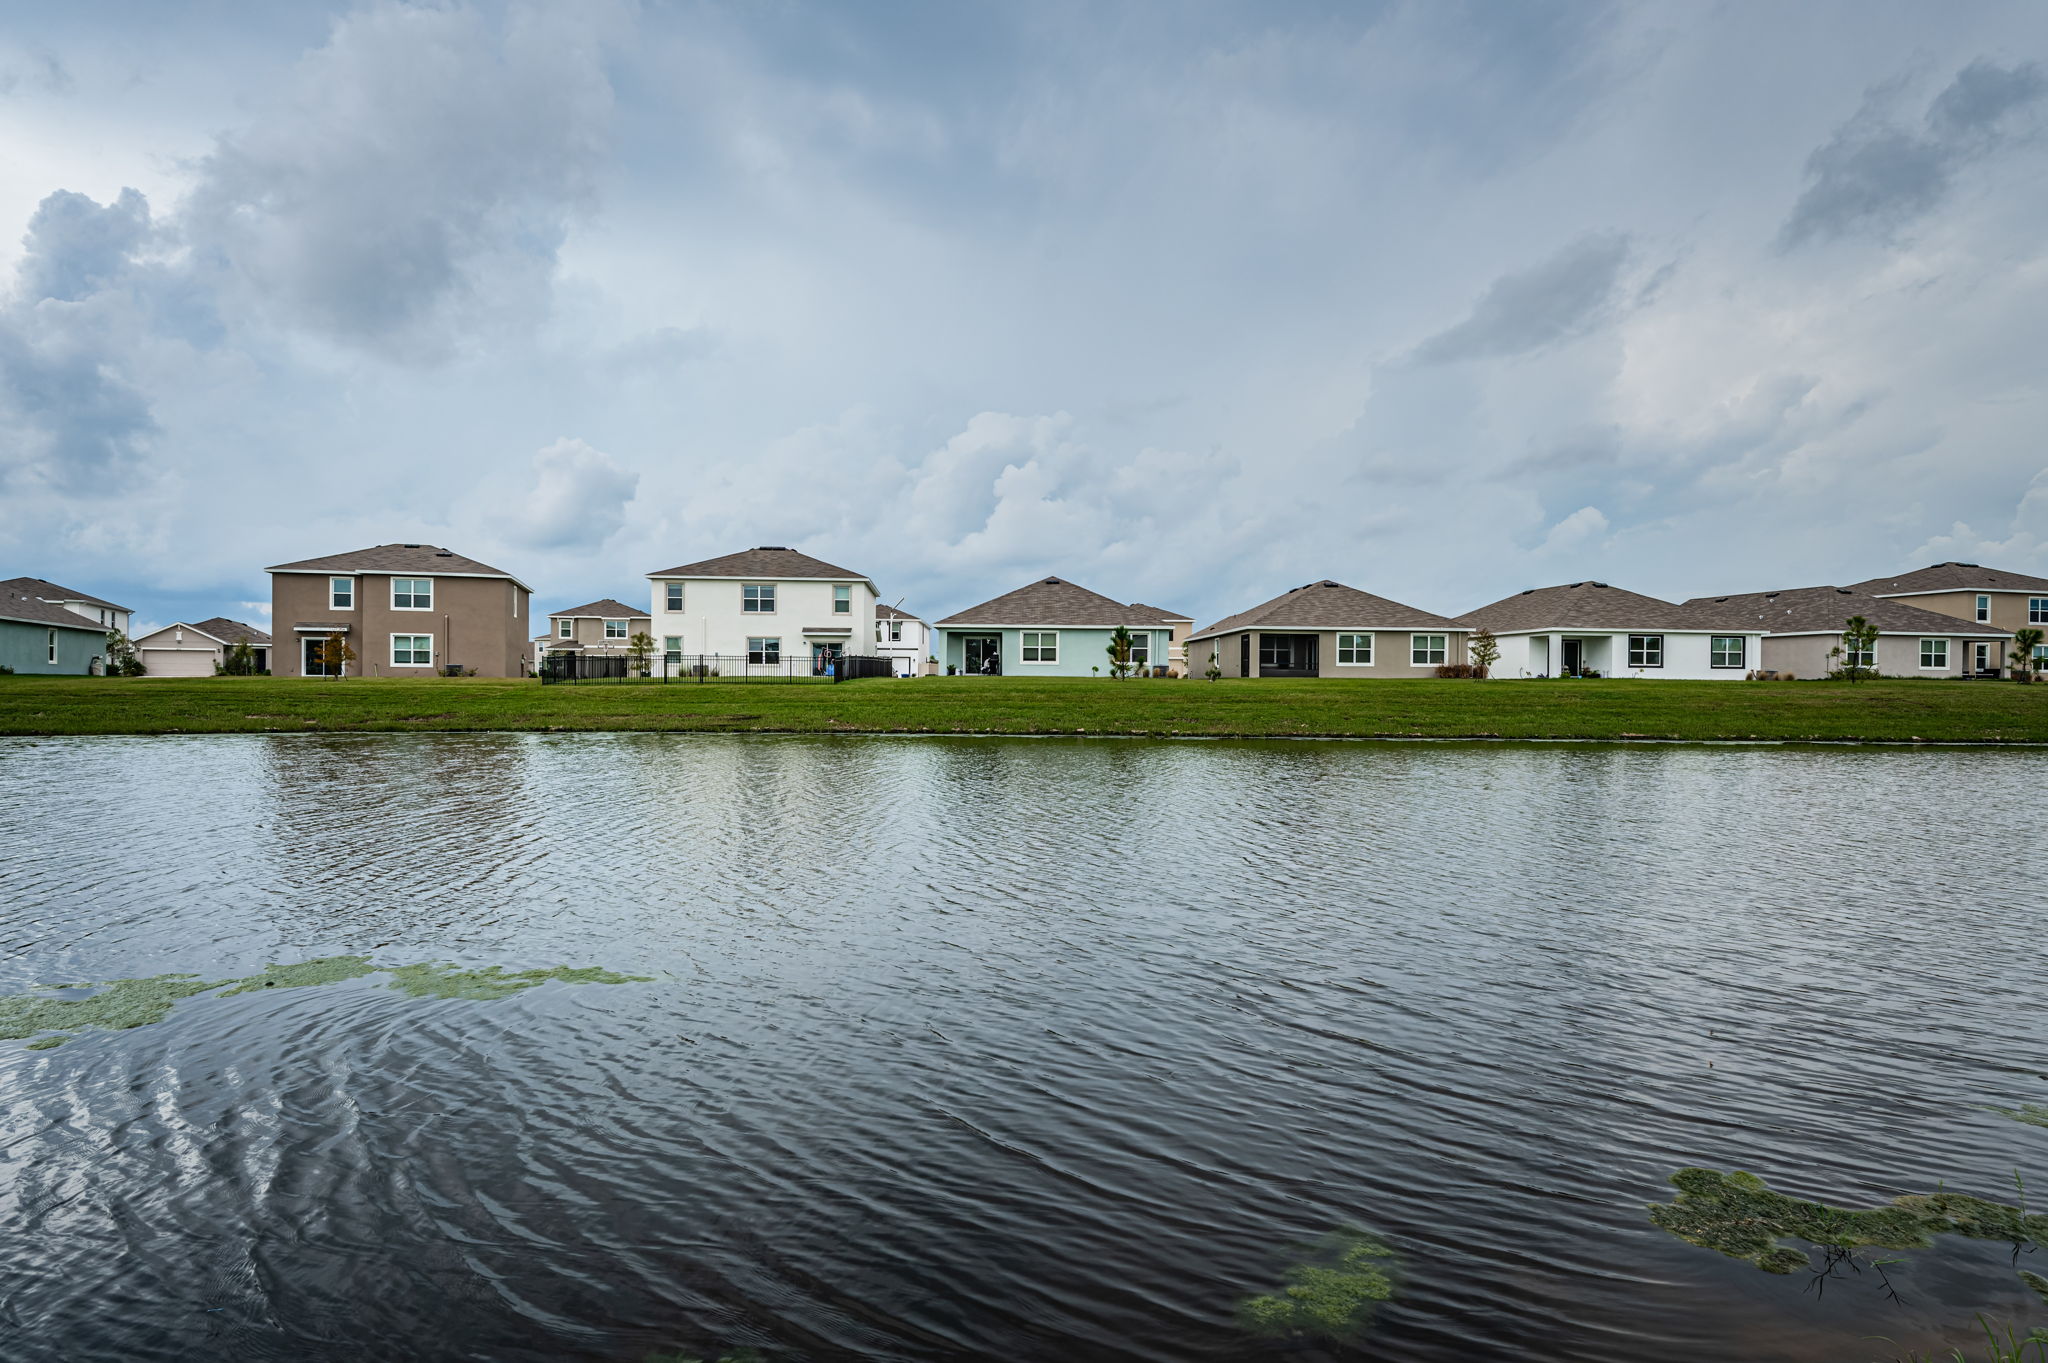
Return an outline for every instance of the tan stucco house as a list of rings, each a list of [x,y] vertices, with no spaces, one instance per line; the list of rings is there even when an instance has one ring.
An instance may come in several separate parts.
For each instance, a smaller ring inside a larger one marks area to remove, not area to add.
[[[270,669],[271,635],[253,626],[219,616],[196,623],[177,622],[132,641],[149,678],[214,676],[217,666],[225,662],[228,651],[240,642],[250,644],[258,671]]]
[[[357,656],[343,668],[346,676],[425,676],[447,667],[474,668],[481,677],[520,677],[531,621],[530,587],[508,573],[438,546],[421,543],[393,543],[271,567],[274,630],[283,640],[273,651],[272,672],[279,676],[326,676],[320,649],[324,641],[339,634]]]
[[[1212,659],[1224,677],[1311,677],[1410,678],[1431,676],[1437,666],[1467,662],[1466,643],[1471,627],[1458,621],[1365,592],[1329,579],[1307,584],[1192,633],[1186,645],[1190,675],[1206,676]]]
[[[651,618],[648,613],[614,599],[608,598],[548,614],[548,634],[536,637],[535,643],[539,653],[573,651],[589,654],[627,654],[630,650],[630,641],[635,634],[651,634]]]
[[[1969,563],[1947,562],[1904,573],[1851,584],[1851,588],[2010,634],[2029,627],[2048,631],[2048,579]],[[2036,667],[2048,662],[2048,642],[2035,649]]]
[[[1884,676],[1935,677],[1995,674],[2000,668],[2010,635],[1897,600],[1874,596],[1849,587],[1821,586],[1773,591],[1694,598],[1683,604],[1689,609],[1712,611],[1717,619],[1733,618],[1767,631],[1762,641],[1760,668],[1797,678],[1822,678],[1851,660],[1830,657],[1831,650],[1841,644],[1846,620],[1859,614],[1880,631],[1872,656],[1853,661]]]

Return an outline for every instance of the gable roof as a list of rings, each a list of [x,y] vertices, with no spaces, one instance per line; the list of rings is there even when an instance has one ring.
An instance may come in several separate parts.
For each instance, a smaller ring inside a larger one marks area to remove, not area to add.
[[[22,595],[32,597],[48,602],[77,601],[118,611],[130,612],[131,608],[117,604],[99,597],[55,584],[43,579],[23,576],[0,582],[0,590],[12,590]]]
[[[579,617],[609,619],[632,618],[651,618],[649,611],[628,606],[614,599],[606,598],[570,609],[548,612],[550,618],[572,618]]]
[[[648,578],[693,577],[780,579],[818,579],[867,582],[872,589],[872,582],[863,574],[836,566],[783,546],[762,546],[649,573]]]
[[[272,642],[269,634],[248,624],[223,617],[216,617],[196,623],[193,628],[229,644],[246,642],[254,646],[268,646]]]
[[[74,629],[95,634],[105,634],[107,627],[77,614],[63,606],[17,590],[9,583],[0,583],[0,619],[26,623]]]
[[[1850,589],[1878,595],[1987,590],[2048,592],[2048,578],[1986,568],[1980,565],[1950,561],[1903,573],[1850,584]]]
[[[2008,638],[2007,633],[1850,588],[1822,586],[1694,598],[1682,604],[1686,610],[1712,611],[1716,617],[1747,621],[1772,633],[1840,633],[1850,615],[1862,615],[1882,633],[1981,638]]]
[[[1150,607],[1123,603],[1051,575],[936,622],[940,625],[1100,627],[1112,628],[1118,625],[1157,626],[1188,618]]]
[[[270,566],[266,572],[411,573],[505,578],[530,591],[523,582],[504,571],[438,546],[421,543],[390,543],[349,552]]]
[[[1396,629],[1425,627],[1430,629],[1462,631],[1469,627],[1458,621],[1370,594],[1329,579],[1303,585],[1250,609],[1217,622],[1191,635],[1191,640],[1253,628],[1291,629]]]
[[[1132,611],[1141,611],[1154,613],[1162,623],[1185,623],[1191,626],[1194,622],[1192,617],[1164,609],[1133,602],[1131,607]]]
[[[1712,618],[1712,613],[1702,608],[1689,607],[1618,588],[1603,582],[1589,580],[1524,591],[1458,616],[1460,622],[1498,632],[1569,629],[1638,630],[1704,630],[1718,627],[1741,628],[1738,614],[1729,613],[1723,618]]]
[[[878,603],[876,607],[876,614],[878,619],[896,619],[921,621],[921,617],[901,610],[895,607]]]

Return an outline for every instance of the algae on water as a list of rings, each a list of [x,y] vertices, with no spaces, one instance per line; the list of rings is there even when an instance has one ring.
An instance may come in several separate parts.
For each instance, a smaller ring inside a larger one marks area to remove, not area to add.
[[[1991,1106],[1987,1110],[2019,1122],[2048,1128],[2048,1105],[2029,1103],[2022,1103],[2018,1108]]]
[[[1250,1298],[1239,1304],[1238,1319],[1245,1328],[1269,1336],[1316,1336],[1340,1338],[1357,1334],[1369,1325],[1379,1305],[1393,1297],[1399,1258],[1390,1246],[1366,1232],[1349,1228],[1326,1237],[1308,1259],[1289,1268],[1285,1285],[1279,1292]]]
[[[0,1039],[30,1039],[25,1049],[46,1050],[64,1044],[86,1029],[124,1030],[162,1021],[179,1002],[202,994],[222,998],[269,989],[309,988],[384,972],[394,976],[390,987],[418,998],[493,1000],[553,981],[568,984],[616,984],[650,980],[594,967],[558,967],[511,972],[497,966],[468,970],[438,962],[379,967],[365,955],[337,955],[293,963],[274,963],[249,976],[215,980],[178,974],[41,987],[23,995],[0,996]]]

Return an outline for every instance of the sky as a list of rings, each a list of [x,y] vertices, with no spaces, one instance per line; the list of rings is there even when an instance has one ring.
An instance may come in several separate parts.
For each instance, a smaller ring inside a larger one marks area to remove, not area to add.
[[[607,596],[645,602],[648,572],[761,544],[789,545],[872,577],[884,599],[933,620],[1048,574],[1208,621],[1325,577],[1450,615],[1529,587],[1594,578],[1665,598],[1847,582],[1954,558],[2048,576],[2048,5],[2008,4],[1145,3],[368,3],[0,3],[0,576],[37,575],[135,607],[138,627],[219,615],[265,624],[268,565],[396,540],[439,543],[518,575],[544,611]]]

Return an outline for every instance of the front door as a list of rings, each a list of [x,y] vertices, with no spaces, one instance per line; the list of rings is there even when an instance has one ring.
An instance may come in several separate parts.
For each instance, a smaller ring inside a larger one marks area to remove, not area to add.
[[[1581,669],[1582,640],[1567,638],[1561,641],[1561,675],[1577,676]]]
[[[1979,642],[1974,644],[1974,671],[1981,674],[1995,670],[1994,645],[1988,642]]]
[[[327,641],[326,637],[304,637],[302,641],[302,675],[307,676],[339,675],[339,665],[330,665],[323,660]]]
[[[970,675],[1001,675],[1001,636],[968,636],[963,639],[964,672]]]

